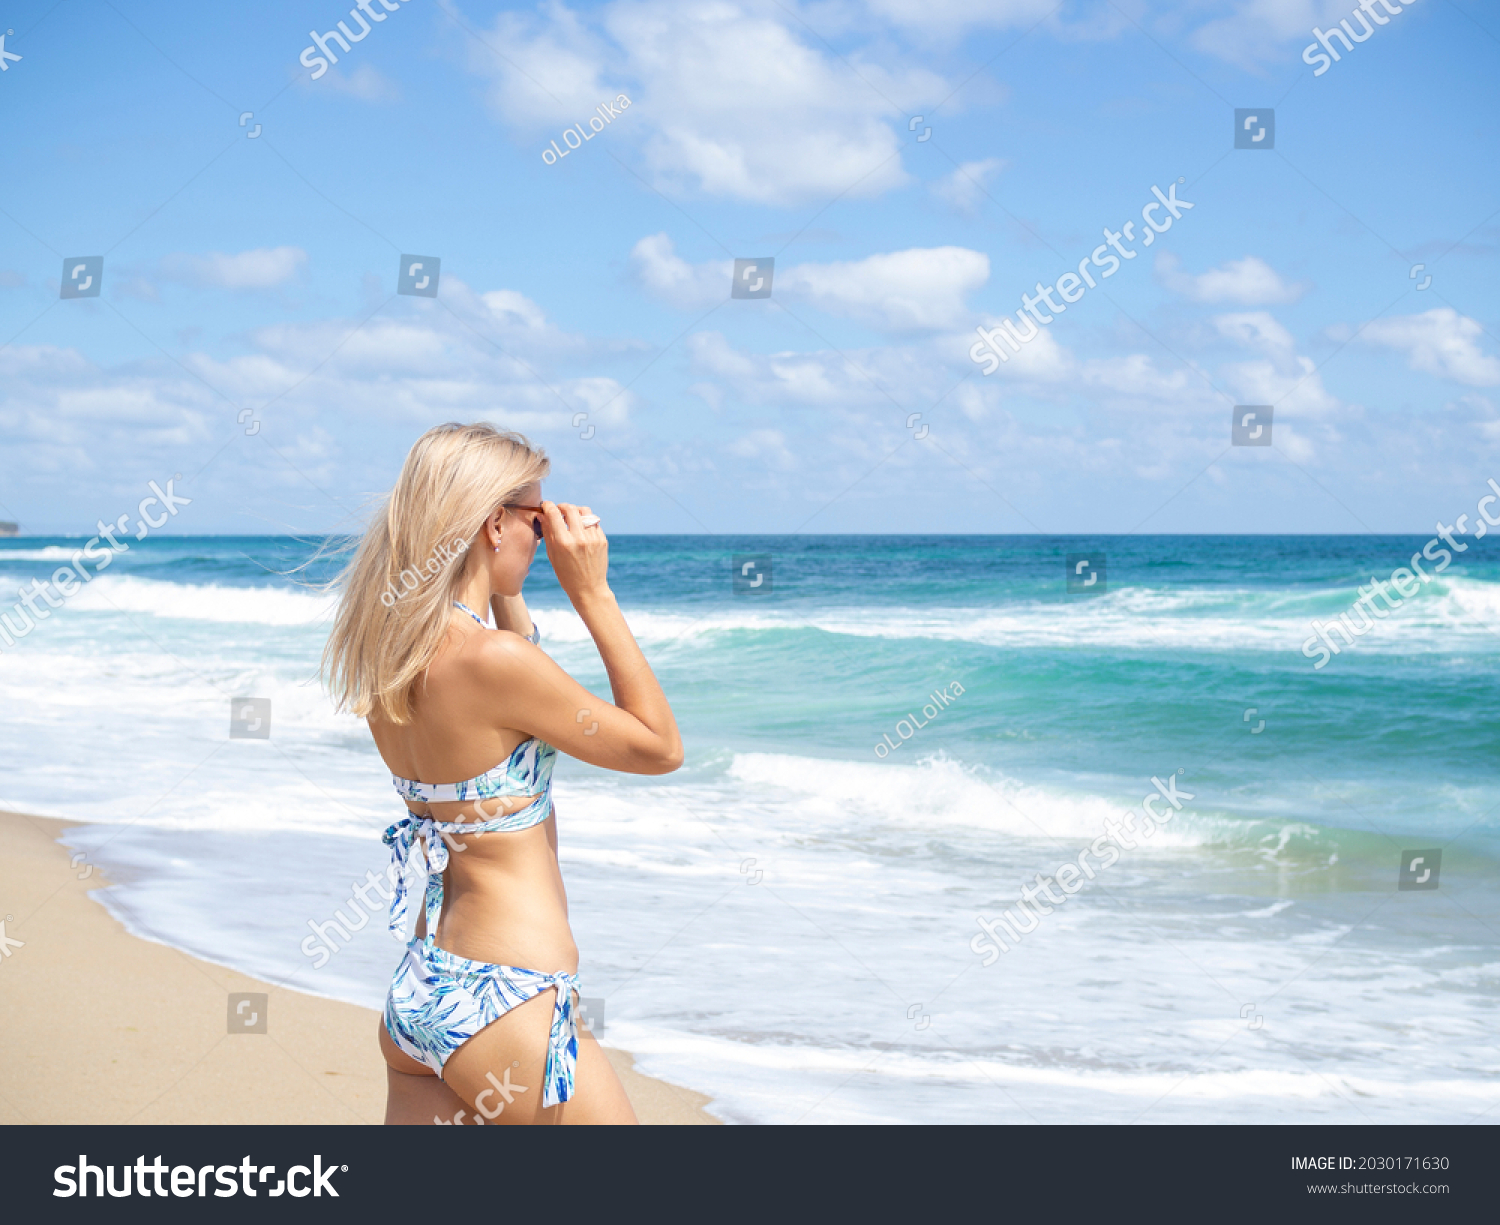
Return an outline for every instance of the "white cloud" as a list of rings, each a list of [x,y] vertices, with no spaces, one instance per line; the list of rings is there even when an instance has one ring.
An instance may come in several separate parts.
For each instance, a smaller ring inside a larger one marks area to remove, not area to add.
[[[1071,376],[1076,366],[1072,354],[1059,343],[1047,327],[1039,327],[1034,335],[1015,351],[1000,338],[1004,359],[995,372],[1008,378],[1052,384],[1059,382]],[[1013,328],[1018,325],[1015,317],[986,315],[983,322],[985,330],[991,332],[1007,320]],[[960,338],[965,356],[979,340],[977,331],[972,330]],[[1018,327],[1017,335],[1026,330]]]
[[[510,290],[494,290],[480,295],[480,299],[495,319],[508,325],[521,327],[531,331],[544,331],[548,326],[544,312],[539,305],[518,292]]]
[[[424,425],[446,419],[485,419],[539,434],[568,429],[574,413],[588,412],[591,424],[626,426],[637,400],[613,378],[571,373],[569,359],[588,358],[604,345],[560,330],[524,295],[505,288],[478,295],[457,278],[444,277],[443,292],[448,305],[465,322],[421,299],[403,299],[367,320],[334,318],[263,327],[248,333],[249,351],[224,359],[200,351],[183,355],[180,366],[157,358],[100,365],[73,349],[14,345],[0,352],[0,435],[25,442],[34,470],[88,473],[115,470],[157,476],[164,448],[189,445],[212,455],[239,406],[253,409],[266,437],[285,450],[331,421],[339,437],[352,441],[379,424]]]
[[[1477,395],[1459,397],[1458,404],[1470,409],[1474,413],[1476,430],[1486,441],[1492,444],[1500,443],[1500,415],[1494,402],[1483,396]]]
[[[1219,334],[1239,347],[1265,355],[1259,359],[1229,364],[1217,373],[1218,381],[1232,390],[1238,404],[1276,404],[1278,444],[1300,462],[1311,458],[1312,453],[1304,438],[1292,444],[1289,419],[1298,418],[1305,420],[1330,417],[1342,407],[1341,402],[1326,389],[1313,358],[1297,352],[1296,341],[1287,329],[1266,311],[1256,311],[1217,316],[1212,320]]]
[[[727,298],[732,278],[733,261],[728,259],[692,265],[677,256],[671,239],[665,232],[639,239],[632,249],[630,259],[632,268],[639,282],[654,296],[682,309],[702,308]]]
[[[1275,406],[1277,430],[1297,419],[1309,422],[1315,419],[1333,417],[1345,406],[1326,389],[1312,359],[1304,355],[1296,355],[1294,369],[1286,370],[1269,361],[1254,361],[1229,364],[1217,372],[1218,381],[1233,391],[1237,404],[1271,404]],[[1282,437],[1278,431],[1278,446]]]
[[[947,36],[971,28],[1002,28],[1033,25],[1045,18],[1058,7],[1056,0],[865,0],[865,6],[873,16],[913,33],[940,31]]]
[[[400,100],[401,92],[398,85],[369,64],[362,64],[346,75],[338,67],[326,72],[315,87],[330,89],[370,103]]]
[[[756,374],[758,367],[752,356],[734,348],[720,332],[700,332],[689,336],[685,343],[695,368],[729,381],[743,380]]]
[[[990,261],[984,253],[958,247],[918,248],[869,256],[862,261],[794,266],[779,278],[778,288],[788,296],[801,299],[829,313],[858,320],[880,329],[895,331],[935,329],[960,326],[970,317],[964,298],[988,282]]]
[[[934,195],[964,215],[972,215],[978,212],[985,197],[984,187],[987,181],[1009,164],[1001,158],[987,158],[982,160],[963,163],[950,174],[932,184],[931,189]]]
[[[633,105],[606,130],[610,141],[639,141],[658,187],[775,205],[874,196],[907,182],[900,155],[903,144],[886,107],[872,105],[871,85],[889,98],[943,97],[952,90],[925,68],[887,68],[851,50],[838,57],[825,51],[800,25],[771,10],[755,11],[728,0],[619,0],[596,17],[579,15],[553,0],[536,14],[501,13],[485,40],[498,50],[477,46],[470,51],[470,67],[493,80],[488,98],[495,116],[528,139],[544,139],[546,130],[577,122],[601,102],[624,91]]]
[[[700,399],[715,413],[719,412],[722,406],[724,398],[723,389],[716,384],[708,382],[698,382],[688,386],[686,390]]]
[[[759,429],[750,431],[727,446],[726,450],[735,457],[759,460],[778,470],[787,471],[796,467],[796,459],[787,446],[787,440],[782,431],[773,429]]]
[[[1362,342],[1406,353],[1411,368],[1471,386],[1479,387],[1500,385],[1500,360],[1483,352],[1478,342],[1484,330],[1476,321],[1444,306],[1421,314],[1378,320],[1363,328],[1358,337]]]
[[[1182,273],[1177,255],[1164,251],[1156,258],[1155,272],[1162,284],[1172,291],[1197,302],[1213,304],[1224,303],[1253,306],[1295,302],[1307,291],[1305,284],[1290,284],[1260,258],[1250,255],[1197,275]]]
[[[12,346],[0,353],[0,422],[9,446],[25,445],[29,471],[63,473],[75,487],[80,474],[128,471],[153,474],[153,466],[143,459],[174,445],[207,443],[212,425],[222,419],[223,400],[175,367],[158,361],[126,362],[109,369],[99,367],[78,351],[48,345]]]
[[[1185,39],[1198,50],[1250,69],[1299,55],[1315,24],[1325,29],[1349,15],[1357,0],[1184,0],[1137,8],[1132,21],[1116,5],[1059,6],[1056,0],[860,0],[859,4],[827,0],[808,17],[824,34],[847,33],[873,26],[895,27],[912,41],[949,43],[968,32],[980,30],[1037,30],[1030,37],[1050,36],[1060,42],[1103,42],[1123,36],[1138,40],[1141,26],[1158,38]]]
[[[798,264],[775,269],[774,293],[790,303],[805,303],[836,316],[858,320],[880,330],[899,332],[963,326],[970,314],[964,299],[989,280],[989,259],[984,253],[958,247],[939,247],[875,254],[858,261]],[[732,275],[732,261],[724,260],[692,265],[677,256],[671,239],[664,233],[639,240],[631,252],[631,264],[639,281],[651,294],[684,309],[702,308],[727,299]]]
[[[852,428],[836,437],[825,423],[813,435],[820,447],[855,454],[860,444],[896,436],[908,411],[920,411],[949,440],[955,422],[979,422],[1005,436],[1009,470],[1133,473],[1143,480],[1184,479],[1227,445],[1231,403],[1276,403],[1278,449],[1299,463],[1311,464],[1337,452],[1340,425],[1361,420],[1363,410],[1343,404],[1324,387],[1314,360],[1298,352],[1295,337],[1266,311],[1219,316],[1210,335],[1229,345],[1229,359],[1210,363],[1201,346],[1189,365],[1158,353],[1132,352],[1084,359],[1060,343],[1052,328],[1044,328],[987,379],[966,358],[973,332],[951,332],[903,345],[888,344],[865,350],[762,354],[741,350],[717,333],[698,333],[686,341],[694,369],[729,388],[735,401],[798,423],[843,421]],[[934,404],[935,386],[948,389]]]
[[[262,326],[249,334],[257,352],[237,360],[240,373],[249,378],[262,363],[265,381],[257,384],[257,394],[271,394],[284,369],[310,369],[325,361],[355,377],[463,377],[466,367],[499,365],[519,378],[529,377],[528,368],[544,371],[566,359],[586,358],[608,347],[559,330],[538,304],[517,291],[501,289],[478,293],[452,273],[443,275],[442,294],[446,308],[421,298],[399,298],[364,322],[340,318]]]
[[[1290,44],[1312,42],[1310,31],[1315,26],[1325,29],[1350,13],[1355,6],[1353,0],[1243,0],[1231,14],[1213,19],[1195,31],[1189,41],[1198,49],[1243,67],[1257,67],[1269,59],[1285,59]]]
[[[1001,389],[991,382],[977,383],[971,380],[960,385],[953,394],[950,401],[968,420],[975,422],[984,421],[999,409],[1001,397]]]
[[[166,256],[161,263],[161,278],[196,286],[230,289],[270,289],[286,283],[297,277],[305,267],[308,259],[307,252],[299,247],[283,246],[274,248],[259,248],[232,254],[213,252],[202,254],[179,253]]]
[[[1253,311],[1216,316],[1212,321],[1219,334],[1243,347],[1255,349],[1279,358],[1295,354],[1295,342],[1289,331],[1267,311]]]
[[[614,99],[628,81],[620,74],[619,56],[603,37],[588,28],[580,18],[557,0],[544,0],[537,13],[501,12],[481,42],[471,40],[467,46],[470,69],[491,79],[487,100],[495,117],[520,130],[533,130],[571,123],[588,114],[605,99]]]
[[[1084,364],[1080,374],[1083,382],[1117,395],[1142,397],[1153,400],[1182,400],[1184,391],[1197,391],[1203,386],[1202,379],[1176,363],[1170,371],[1160,370],[1150,356],[1137,353],[1114,358],[1092,360]]]
[[[717,378],[732,386],[735,398],[749,405],[845,410],[890,404],[868,378],[850,365],[856,361],[867,374],[880,378],[880,366],[894,366],[901,356],[893,350],[857,351],[841,355],[830,350],[760,354],[737,349],[719,332],[697,332],[684,341],[694,370]]]

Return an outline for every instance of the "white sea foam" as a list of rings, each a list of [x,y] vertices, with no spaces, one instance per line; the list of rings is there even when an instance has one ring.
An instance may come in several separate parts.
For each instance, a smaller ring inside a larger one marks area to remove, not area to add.
[[[1076,786],[1070,789],[1027,783],[954,760],[940,750],[902,765],[888,761],[855,762],[761,753],[736,753],[727,773],[747,792],[788,803],[805,830],[842,830],[874,820],[931,830],[948,827],[977,829],[1019,838],[1052,841],[1068,838],[1083,846],[1106,832],[1106,818],[1121,819],[1130,808],[1137,808],[1137,824],[1143,824],[1138,807],[1145,794],[1158,795],[1149,778],[1140,779],[1135,790],[1110,798]],[[1209,813],[1194,813],[1191,800],[1171,822],[1141,843],[1143,851],[1204,845],[1222,840],[1223,824],[1206,821]],[[1173,772],[1169,761],[1157,772],[1163,777]],[[1184,783],[1180,790],[1190,793],[1192,785]]]
[[[9,561],[48,561],[53,560],[68,561],[82,546],[81,542],[78,546],[45,546],[39,549],[18,549],[0,548],[0,566]]]
[[[629,610],[627,619],[639,639],[653,644],[688,643],[726,634],[810,630],[854,637],[907,641],[916,638],[970,642],[999,648],[1088,647],[1142,650],[1284,651],[1300,655],[1314,619],[1327,623],[1347,608],[1357,593],[1331,589],[1298,595],[1246,589],[1184,592],[1139,588],[1068,603],[1018,602],[985,609],[932,607],[860,609],[795,608],[763,612],[708,610],[699,613]],[[1455,577],[1387,616],[1359,641],[1359,650],[1381,653],[1431,653],[1500,646],[1489,631],[1500,615],[1500,584]],[[550,643],[588,643],[588,630],[572,610],[549,609],[536,614]]]
[[[1257,1097],[1280,1099],[1288,1097],[1338,1099],[1340,1087],[1373,1099],[1420,1097],[1435,1103],[1463,1100],[1475,1107],[1500,1102],[1500,1082],[1445,1079],[1404,1081],[1399,1078],[1343,1075],[1335,1083],[1311,1070],[1246,1068],[1219,1071],[1125,1072],[1086,1067],[1032,1066],[1005,1060],[977,1058],[962,1051],[949,1052],[948,1058],[896,1050],[878,1058],[880,1077],[908,1081],[950,1081],[968,1078],[977,1070],[993,1085],[1030,1086],[1153,1101],[1168,1095],[1219,1102]],[[870,1052],[857,1048],[816,1048],[728,1043],[683,1033],[673,1034],[671,1049],[737,1063],[744,1071],[846,1077],[872,1067]],[[630,1044],[633,1054],[658,1053],[659,1045],[643,1030]]]
[[[626,613],[639,640],[656,645],[697,643],[714,636],[810,630],[859,638],[951,640],[1004,648],[1073,646],[1141,650],[1284,651],[1299,654],[1315,619],[1326,623],[1348,608],[1356,592],[1333,588],[1294,592],[1255,589],[1168,589],[1120,588],[1103,596],[1064,602],[1018,601],[982,609],[929,607],[725,609],[716,605],[699,613],[634,607]],[[178,583],[104,572],[70,598],[68,608],[91,612],[121,612],[179,621],[327,629],[336,606],[335,595],[291,588]],[[1376,653],[1435,653],[1500,647],[1492,628],[1500,621],[1500,584],[1449,575],[1373,625],[1356,649]],[[550,645],[589,644],[587,628],[571,608],[543,607],[535,613]],[[72,551],[50,546],[42,550],[12,551],[0,558],[66,559]]]
[[[285,588],[181,584],[123,575],[119,576],[103,573],[73,596],[68,607],[91,612],[128,612],[175,620],[284,626],[323,625],[329,621],[336,604],[334,596]]]

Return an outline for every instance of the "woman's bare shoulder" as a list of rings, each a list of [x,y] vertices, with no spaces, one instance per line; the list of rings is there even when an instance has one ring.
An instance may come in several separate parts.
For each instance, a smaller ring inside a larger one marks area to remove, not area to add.
[[[504,684],[513,686],[531,677],[539,679],[547,668],[556,668],[550,658],[535,645],[519,634],[504,630],[476,635],[465,648],[466,657],[477,678],[487,684]]]

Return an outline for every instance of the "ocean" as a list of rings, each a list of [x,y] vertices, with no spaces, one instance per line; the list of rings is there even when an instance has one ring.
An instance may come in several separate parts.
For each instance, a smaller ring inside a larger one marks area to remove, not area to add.
[[[555,777],[560,853],[585,987],[610,1043],[633,1051],[643,1072],[708,1093],[726,1122],[1464,1122],[1500,1106],[1500,791],[1499,787],[1500,545],[1478,538],[1401,604],[1372,600],[1371,629],[1336,654],[1303,644],[1426,545],[1426,536],[624,537],[611,541],[612,587],[676,710],[688,750],[684,769],[663,779],[617,776],[562,758]],[[316,678],[332,600],[286,577],[318,543],[284,538],[154,537],[137,543],[0,654],[0,807],[81,821],[66,841],[114,883],[97,896],[132,932],[297,989],[379,1008],[400,950],[377,907],[367,922],[352,888],[387,862],[379,833],[403,811],[360,721],[334,713]],[[609,693],[593,647],[540,554],[526,592],[549,652],[592,690]],[[23,583],[46,580],[82,543],[61,537],[0,540],[0,611],[10,612]],[[269,737],[230,738],[231,702],[268,701]],[[1106,865],[1096,841],[1159,796],[1151,836],[1121,834]],[[355,930],[326,944],[309,933],[340,910]],[[1026,932],[994,926],[1004,913],[1035,920]]]

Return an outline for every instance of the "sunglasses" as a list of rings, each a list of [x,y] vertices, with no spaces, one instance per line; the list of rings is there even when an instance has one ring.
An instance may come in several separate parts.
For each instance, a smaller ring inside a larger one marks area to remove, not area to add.
[[[540,521],[540,517],[544,512],[544,508],[539,505],[511,504],[504,504],[504,508],[518,514],[519,518],[519,512],[529,512],[532,516],[530,523],[537,540],[543,540],[543,532]]]

